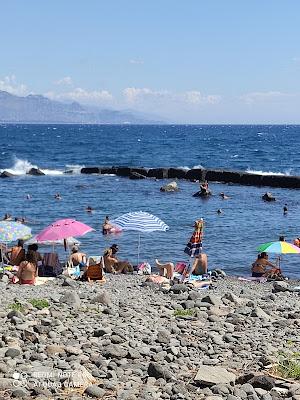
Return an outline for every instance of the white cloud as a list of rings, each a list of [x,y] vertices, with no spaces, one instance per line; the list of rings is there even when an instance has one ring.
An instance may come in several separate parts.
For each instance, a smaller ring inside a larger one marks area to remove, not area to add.
[[[69,76],[65,76],[67,77],[64,77],[54,82],[55,85],[72,85],[73,83],[72,78]]]
[[[15,75],[8,75],[10,76],[6,76],[2,79],[0,79],[0,90],[9,92],[9,93],[20,96],[28,94],[28,89],[26,85],[24,84],[19,84],[16,79]]]
[[[131,64],[141,65],[144,64],[144,61],[140,59],[130,59],[129,62]]]
[[[197,105],[197,104],[201,105],[202,104],[216,104],[220,102],[221,100],[221,96],[217,95],[202,95],[202,93],[198,91],[187,91],[182,94],[178,96],[181,97],[184,102]]]
[[[144,102],[155,101],[164,101],[176,103],[183,103],[191,105],[196,105],[215,104],[220,102],[222,96],[216,95],[204,95],[198,91],[189,91],[178,93],[165,90],[161,90],[157,91],[149,88],[137,88],[131,87],[123,90],[123,94],[127,102],[131,104]]]
[[[76,101],[87,104],[99,104],[108,103],[112,101],[113,97],[111,93],[106,90],[102,90],[98,91],[96,90],[92,91],[88,91],[84,89],[80,88],[76,88],[67,92],[57,93],[52,91],[44,94],[51,99],[60,100],[69,100]]]
[[[151,89],[147,88],[138,88],[130,87],[132,88],[127,88],[123,90],[123,94],[125,98],[125,100],[129,103],[135,103],[141,101],[143,101],[149,99],[156,99],[170,96],[171,94],[170,92],[166,91],[155,91]]]
[[[292,94],[285,93],[278,91],[270,91],[266,92],[252,92],[243,95],[239,98],[247,104],[251,104],[264,102],[268,102],[276,100],[293,96]]]

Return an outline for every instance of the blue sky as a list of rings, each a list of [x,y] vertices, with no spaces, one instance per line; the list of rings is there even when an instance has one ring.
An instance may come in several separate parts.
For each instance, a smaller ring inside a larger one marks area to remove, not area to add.
[[[167,121],[199,123],[300,123],[300,26],[299,22],[300,0],[205,0],[108,0],[73,1],[69,0],[2,0],[0,32],[1,41],[0,90],[6,90],[19,95],[31,93],[43,94],[61,101],[75,100],[81,103],[101,107],[121,109],[132,109],[160,116]]]

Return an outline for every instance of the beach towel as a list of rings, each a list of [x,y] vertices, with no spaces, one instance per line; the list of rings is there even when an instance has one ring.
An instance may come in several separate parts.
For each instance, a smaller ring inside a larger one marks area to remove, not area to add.
[[[265,283],[267,282],[267,278],[263,277],[238,277],[238,280],[243,281],[254,282]]]
[[[193,234],[185,248],[184,252],[190,256],[190,257],[194,257],[199,255],[201,253],[202,249],[202,230],[195,230]]]

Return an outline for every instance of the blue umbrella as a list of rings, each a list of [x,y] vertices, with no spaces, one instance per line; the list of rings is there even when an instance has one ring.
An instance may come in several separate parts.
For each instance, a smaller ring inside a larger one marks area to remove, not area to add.
[[[0,243],[8,243],[14,241],[18,239],[25,239],[31,236],[31,228],[30,228],[26,226],[21,223],[12,221],[0,221]]]
[[[139,263],[140,238],[140,233],[150,233],[156,231],[167,231],[170,227],[166,224],[159,218],[149,213],[141,211],[136,212],[132,212],[122,215],[116,219],[110,222],[115,226],[125,231],[126,230],[139,231],[138,254],[138,265]]]

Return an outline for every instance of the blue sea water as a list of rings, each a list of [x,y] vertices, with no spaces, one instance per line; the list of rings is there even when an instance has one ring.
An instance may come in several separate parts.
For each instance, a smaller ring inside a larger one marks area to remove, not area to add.
[[[191,167],[221,168],[269,173],[300,175],[300,126],[242,126],[183,125],[177,126],[83,125],[4,125],[0,126],[0,170],[9,170],[19,176],[11,179],[1,179],[0,213],[10,213],[14,216],[25,216],[35,234],[48,224],[60,218],[73,217],[92,226],[96,230],[81,238],[83,250],[91,254],[101,254],[104,248],[115,242],[120,245],[120,257],[136,263],[138,236],[135,232],[125,232],[116,237],[102,237],[101,225],[106,214],[112,219],[126,212],[140,210],[147,211],[160,217],[171,227],[167,233],[155,232],[141,237],[141,260],[148,260],[153,266],[155,257],[165,262],[187,260],[183,250],[193,231],[193,221],[202,216],[205,220],[204,250],[208,255],[210,268],[221,267],[231,274],[244,275],[249,274],[250,266],[256,256],[256,247],[262,243],[278,239],[279,235],[284,235],[290,241],[300,235],[299,190],[250,187],[214,183],[210,185],[214,195],[208,201],[191,197],[198,189],[197,183],[179,181],[180,192],[176,193],[162,193],[158,190],[166,181],[144,180],[136,181],[114,176],[81,175],[77,172],[84,166],[106,166],[117,165],[153,167]],[[298,255],[284,255],[283,268],[287,275],[300,277],[300,259]],[[25,174],[34,165],[44,170],[47,176],[33,177]],[[278,199],[273,203],[264,203],[260,198],[267,189]],[[217,195],[222,191],[231,197],[224,201]],[[287,216],[283,216],[283,206],[287,202],[289,211]],[[84,211],[89,204],[95,211],[90,215]],[[62,201],[55,200],[53,195],[58,192],[62,195]],[[67,169],[74,169],[74,174],[62,174]],[[224,211],[221,215],[216,214],[219,207]],[[27,193],[32,196],[31,200],[26,199]],[[64,256],[62,248],[59,253]]]

